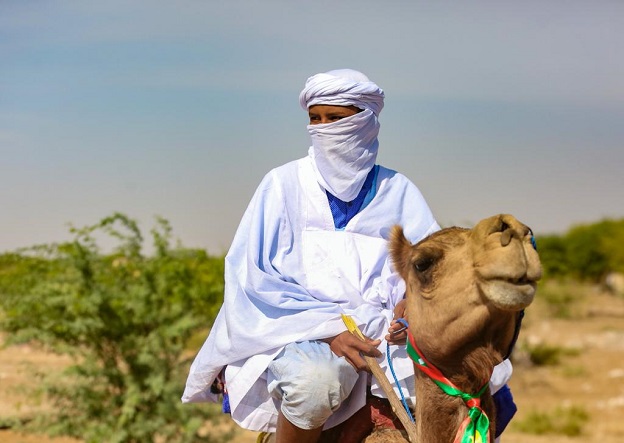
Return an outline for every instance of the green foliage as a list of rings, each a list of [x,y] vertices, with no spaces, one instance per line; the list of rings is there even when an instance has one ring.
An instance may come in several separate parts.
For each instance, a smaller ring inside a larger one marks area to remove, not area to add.
[[[597,223],[573,227],[564,236],[541,236],[537,237],[538,249],[546,277],[556,277],[569,276],[583,280],[598,282],[609,272],[624,272],[624,223],[624,219],[616,220],[607,219]]]
[[[541,282],[538,289],[539,293],[538,302],[546,305],[549,315],[556,318],[570,319],[577,315],[583,302],[585,301],[589,292],[590,292],[588,287],[576,281],[568,281],[563,279],[555,282],[551,281]]]
[[[523,420],[515,420],[511,424],[514,429],[520,432],[538,435],[563,435],[573,437],[583,435],[583,428],[589,419],[589,415],[583,407],[574,406],[567,408],[557,408],[553,411],[549,412],[531,411]]]
[[[563,376],[570,378],[578,378],[587,376],[588,372],[587,368],[583,366],[575,365],[569,365],[562,368],[561,372]]]
[[[573,356],[578,355],[578,351],[573,349],[558,347],[560,346],[552,346],[545,343],[540,343],[531,345],[525,342],[522,346],[522,350],[526,352],[531,362],[537,366],[556,366],[561,362],[561,358],[565,356]]]
[[[556,277],[568,275],[570,271],[567,258],[567,246],[564,237],[553,235],[548,236],[542,236],[537,239],[538,251],[542,265],[543,271],[545,276]]]
[[[171,247],[171,229],[167,221],[160,218],[151,233],[155,254],[148,257],[142,254],[143,237],[136,223],[123,214],[114,214],[95,225],[71,230],[75,240],[67,243],[32,248],[0,256],[0,328],[8,332],[11,342],[37,341],[55,351],[72,355],[76,362],[62,378],[44,377],[41,385],[56,404],[54,416],[42,421],[50,432],[83,438],[88,442],[216,442],[215,437],[200,437],[198,431],[205,421],[216,414],[212,408],[181,405],[180,398],[189,362],[183,358],[188,341],[197,330],[209,326],[222,302],[223,286],[223,258],[210,257],[203,251]],[[117,246],[111,254],[103,254],[94,239],[102,233],[117,240]]]
[[[578,277],[595,281],[599,280],[605,270],[609,268],[609,260],[602,248],[603,240],[603,236],[608,234],[598,227],[605,224],[604,222],[597,225],[589,226],[578,226],[569,231],[566,238],[569,266]]]

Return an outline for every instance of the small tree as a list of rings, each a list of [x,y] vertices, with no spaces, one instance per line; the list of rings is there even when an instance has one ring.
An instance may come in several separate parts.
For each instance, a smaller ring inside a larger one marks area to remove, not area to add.
[[[545,277],[559,277],[568,275],[570,271],[569,268],[567,254],[567,245],[564,238],[562,236],[552,235],[542,236],[537,238],[537,246]]]
[[[75,436],[90,442],[215,442],[215,438],[198,436],[198,430],[214,413],[215,409],[182,405],[180,399],[189,359],[184,347],[194,332],[210,325],[222,301],[223,281],[223,258],[210,257],[203,251],[170,247],[171,227],[161,218],[152,232],[155,254],[149,257],[142,254],[143,238],[136,223],[124,215],[117,213],[95,225],[71,230],[75,240],[63,244],[32,248],[17,254],[5,254],[0,261],[1,328],[10,333],[11,342],[39,341],[57,352],[73,355],[75,363],[60,380],[44,377],[42,385],[56,405],[53,418],[44,422],[51,433]],[[116,238],[119,243],[112,254],[103,255],[94,237],[101,234]]]
[[[610,272],[624,272],[624,250],[621,246],[624,242],[624,219],[616,220],[606,219],[596,223],[577,225],[561,236],[556,235],[540,236],[537,240],[541,261],[546,277],[571,277],[585,281],[598,282]]]
[[[580,225],[573,228],[567,233],[566,238],[568,254],[568,260],[572,274],[582,280],[595,281],[599,281],[600,277],[603,276],[608,266],[608,258],[601,247],[601,239],[605,234],[600,228],[600,224],[594,224],[590,225]]]

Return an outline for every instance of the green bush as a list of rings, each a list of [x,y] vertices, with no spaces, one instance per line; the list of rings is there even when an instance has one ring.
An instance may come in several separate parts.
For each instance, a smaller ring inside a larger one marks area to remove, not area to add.
[[[564,377],[573,378],[579,378],[587,376],[588,372],[587,368],[583,366],[575,365],[568,365],[562,368],[561,372]]]
[[[555,235],[551,235],[547,236],[542,236],[537,238],[538,250],[542,266],[544,277],[549,278],[567,276],[570,272],[570,268],[567,257],[567,245],[564,237]]]
[[[210,326],[222,301],[223,285],[223,257],[210,257],[203,251],[171,247],[171,228],[165,220],[159,219],[151,234],[154,250],[153,256],[143,255],[143,237],[136,223],[122,214],[114,214],[95,225],[71,230],[74,240],[66,243],[32,248],[0,256],[0,328],[7,332],[11,343],[36,341],[56,352],[72,355],[75,362],[61,378],[43,377],[41,387],[55,404],[53,417],[38,417],[35,423],[53,433],[78,437],[90,442],[216,442],[214,437],[201,437],[198,432],[206,420],[216,415],[213,408],[182,405],[180,401],[189,361],[184,359],[187,342],[196,330]],[[94,238],[103,234],[116,240],[117,245],[112,253],[103,255]]]
[[[573,356],[578,355],[579,351],[572,349],[549,345],[545,343],[540,343],[532,345],[525,343],[520,348],[527,353],[530,361],[537,366],[554,366],[559,365],[563,356]]]
[[[590,289],[587,284],[582,284],[576,281],[570,281],[566,279],[562,279],[558,281],[550,281],[540,282],[537,297],[538,302],[545,305],[549,315],[555,318],[571,319],[578,315],[583,303],[586,299]]]
[[[599,282],[608,272],[624,272],[624,250],[621,246],[624,242],[624,219],[614,220],[606,219],[596,223],[580,225],[571,228],[568,232],[561,236],[554,235],[538,236],[537,241],[539,253],[546,278],[572,277],[578,279],[593,282]]]
[[[573,437],[582,435],[584,426],[589,421],[589,415],[585,409],[577,406],[566,408],[560,407],[551,412],[542,412],[534,410],[528,413],[524,419],[520,420],[516,420],[511,423],[513,429],[525,433],[539,435],[563,435]]]

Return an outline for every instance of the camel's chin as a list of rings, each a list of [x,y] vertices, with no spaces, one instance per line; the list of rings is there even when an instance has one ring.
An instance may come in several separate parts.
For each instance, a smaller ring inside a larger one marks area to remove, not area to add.
[[[520,283],[503,280],[492,280],[490,281],[481,283],[481,288],[487,299],[491,302],[498,308],[504,310],[518,311],[524,309],[532,303],[536,290],[536,282],[524,282]]]

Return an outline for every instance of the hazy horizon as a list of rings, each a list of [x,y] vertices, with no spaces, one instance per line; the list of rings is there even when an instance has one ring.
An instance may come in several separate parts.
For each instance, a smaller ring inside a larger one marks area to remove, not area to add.
[[[378,163],[403,173],[420,188],[441,225],[470,225],[494,213],[512,213],[539,234],[562,233],[574,225],[624,217],[624,17],[624,2],[543,1],[393,2],[358,1],[301,3],[284,1],[193,2],[135,1],[85,2],[71,1],[25,2],[10,0],[0,3],[0,148],[3,158],[0,179],[0,251],[69,239],[67,224],[90,225],[118,210],[136,220],[147,234],[158,214],[171,222],[175,235],[185,246],[203,248],[216,255],[226,251],[255,188],[271,168],[307,155],[306,113],[298,106],[298,95],[307,77],[319,72],[345,67],[361,70],[385,90],[386,102],[382,112]]]

